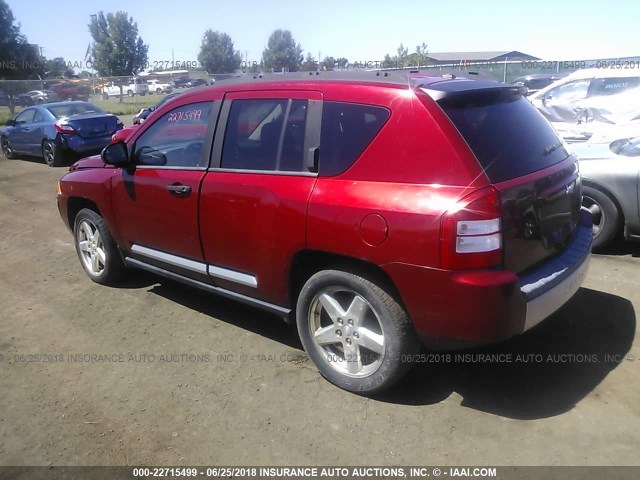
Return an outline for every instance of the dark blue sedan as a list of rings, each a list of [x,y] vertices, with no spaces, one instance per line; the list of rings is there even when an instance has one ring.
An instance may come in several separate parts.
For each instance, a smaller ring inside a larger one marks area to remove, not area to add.
[[[111,141],[111,136],[118,130],[123,128],[122,122],[116,117],[87,102],[76,101],[51,103],[34,106],[27,108],[15,116],[0,133],[0,144],[5,156],[10,159],[20,154],[43,157],[49,166],[59,166],[64,165],[67,155],[86,156],[97,153]]]

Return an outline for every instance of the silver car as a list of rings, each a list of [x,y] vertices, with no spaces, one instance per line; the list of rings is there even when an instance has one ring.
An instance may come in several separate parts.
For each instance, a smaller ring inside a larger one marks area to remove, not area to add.
[[[593,143],[573,144],[569,146],[580,159],[580,170],[583,181],[583,205],[593,213],[593,249],[600,248],[611,242],[622,229],[626,240],[640,240],[640,209],[639,205],[640,185],[640,137],[629,139],[621,139],[608,143],[593,144]]]

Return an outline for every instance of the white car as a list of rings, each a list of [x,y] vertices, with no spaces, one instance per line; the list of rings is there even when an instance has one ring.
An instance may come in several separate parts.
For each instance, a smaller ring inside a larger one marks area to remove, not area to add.
[[[116,97],[122,94],[132,97],[135,95],[143,96],[150,91],[146,81],[142,78],[138,77],[132,77],[131,83],[122,85],[111,82],[107,83],[102,89],[102,95],[103,99],[107,99],[110,97]]]
[[[567,140],[586,140],[599,130],[615,125],[627,124],[640,120],[640,72],[636,69],[613,69],[591,68],[577,71],[540,90],[528,97],[533,104],[552,124],[561,136]]]
[[[163,93],[172,93],[172,86],[167,83],[163,83],[158,80],[148,80],[147,82],[150,93],[162,94]]]

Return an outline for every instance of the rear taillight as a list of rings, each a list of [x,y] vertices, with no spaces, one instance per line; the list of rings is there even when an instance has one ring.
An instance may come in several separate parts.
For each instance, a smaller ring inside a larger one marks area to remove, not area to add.
[[[54,126],[56,132],[63,134],[74,134],[75,132],[74,128],[71,126],[67,124],[61,123],[56,123]]]
[[[441,268],[449,270],[479,269],[496,267],[502,263],[502,239],[500,197],[496,189],[491,186],[477,191],[458,201],[455,206],[447,211],[442,218],[440,247],[441,251]]]

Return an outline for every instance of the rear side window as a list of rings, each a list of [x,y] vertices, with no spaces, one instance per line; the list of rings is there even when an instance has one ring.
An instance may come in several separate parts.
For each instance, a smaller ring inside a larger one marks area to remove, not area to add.
[[[221,168],[245,170],[299,172],[303,171],[304,147],[308,105],[308,100],[268,99],[238,99],[232,103],[226,128],[221,163]]]
[[[498,92],[475,94],[443,99],[438,102],[453,123],[464,138],[485,171],[491,182],[499,182],[528,174],[553,165],[565,159],[569,154],[553,128],[531,103],[519,94],[506,89]]]
[[[613,95],[625,92],[636,87],[640,84],[638,77],[624,77],[620,78],[611,78],[595,79],[593,82],[593,95]]]
[[[378,133],[389,117],[390,111],[383,107],[330,101],[323,103],[319,166],[319,175],[324,176],[333,176],[344,172],[352,165]]]

